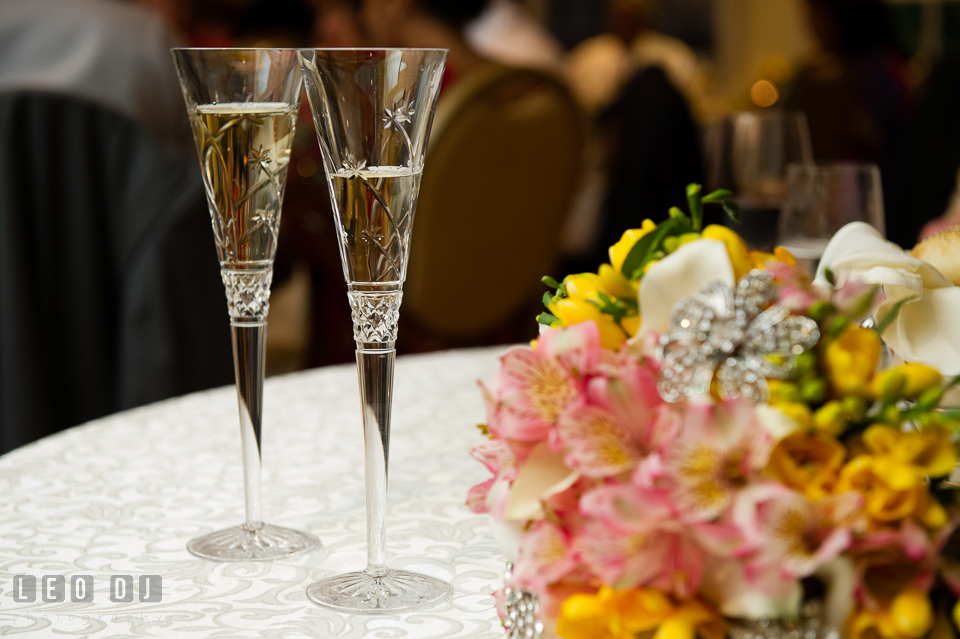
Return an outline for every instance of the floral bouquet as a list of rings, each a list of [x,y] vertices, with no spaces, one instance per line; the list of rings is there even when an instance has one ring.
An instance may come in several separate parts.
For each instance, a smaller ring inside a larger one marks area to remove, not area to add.
[[[915,362],[893,365],[883,339],[909,297],[892,302],[882,286],[824,267],[813,283],[787,251],[752,252],[730,228],[702,225],[704,205],[714,203],[737,215],[727,191],[702,196],[697,184],[688,188],[689,213],[673,208],[667,221],[627,231],[598,272],[548,279],[540,338],[530,347],[516,347],[503,356],[498,374],[483,390],[487,405],[486,439],[472,453],[494,476],[469,491],[468,506],[492,516],[495,536],[512,566],[497,603],[511,637],[558,636],[568,639],[672,639],[781,636],[916,639],[938,631],[952,637],[960,582],[960,557],[950,542],[960,518],[951,472],[957,464],[957,411],[939,408],[944,391],[955,384],[930,365]]]

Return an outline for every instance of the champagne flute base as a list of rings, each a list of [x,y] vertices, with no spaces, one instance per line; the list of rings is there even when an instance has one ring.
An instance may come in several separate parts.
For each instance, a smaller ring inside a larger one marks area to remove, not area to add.
[[[225,562],[256,561],[272,561],[313,551],[321,546],[318,539],[312,535],[287,528],[265,524],[253,529],[245,524],[211,533],[191,540],[187,545],[187,549],[191,554],[204,559]]]
[[[341,574],[316,582],[307,588],[307,597],[321,607],[345,613],[378,614],[390,614],[431,608],[446,602],[452,595],[452,588],[448,583],[422,574],[399,570],[387,570],[380,572],[370,572],[364,571]]]

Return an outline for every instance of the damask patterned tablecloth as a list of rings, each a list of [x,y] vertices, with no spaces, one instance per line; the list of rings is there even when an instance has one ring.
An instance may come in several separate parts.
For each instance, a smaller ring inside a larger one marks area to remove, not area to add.
[[[486,517],[473,514],[463,504],[468,487],[487,478],[487,472],[467,452],[482,437],[475,426],[485,418],[477,379],[490,379],[503,347],[397,358],[388,513],[388,564],[418,571],[451,581],[456,593],[448,604],[427,611],[392,616],[344,615],[317,607],[306,598],[305,588],[316,579],[365,566],[365,520],[361,425],[355,366],[338,366],[269,379],[265,386],[263,498],[265,520],[317,534],[325,547],[311,554],[270,563],[214,563],[195,558],[184,549],[190,538],[243,521],[243,491],[236,395],[232,387],[190,395],[111,416],[52,436],[0,458],[0,634],[35,633],[39,636],[139,637],[144,636],[209,637],[465,638],[492,639],[503,637],[491,595],[502,583],[503,559],[491,535]],[[65,575],[68,592],[64,603],[17,603],[12,593],[14,575]],[[161,602],[112,603],[109,578],[114,575],[161,575]],[[70,602],[70,579],[81,574],[94,577],[93,602]]]

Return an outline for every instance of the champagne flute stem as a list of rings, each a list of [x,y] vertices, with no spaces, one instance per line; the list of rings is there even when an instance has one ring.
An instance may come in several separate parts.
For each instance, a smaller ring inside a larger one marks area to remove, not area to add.
[[[366,491],[368,574],[382,574],[386,571],[385,548],[386,524],[387,469],[388,463],[394,363],[396,352],[392,343],[382,344],[358,343],[356,354],[361,395],[364,442],[364,462]]]
[[[231,326],[240,421],[245,493],[246,528],[258,531],[263,525],[261,506],[261,438],[263,383],[265,368],[266,322],[241,322],[233,321]]]

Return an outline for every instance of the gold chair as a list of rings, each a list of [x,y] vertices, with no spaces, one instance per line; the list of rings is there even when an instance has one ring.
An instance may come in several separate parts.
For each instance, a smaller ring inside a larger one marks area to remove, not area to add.
[[[404,314],[415,326],[414,331],[433,338],[432,348],[520,339],[501,329],[522,315],[523,324],[535,333],[533,309],[543,290],[538,280],[550,272],[558,257],[560,232],[569,211],[580,168],[584,123],[575,99],[564,85],[543,72],[491,65],[458,82],[439,101],[417,204],[413,244],[403,298]]]

